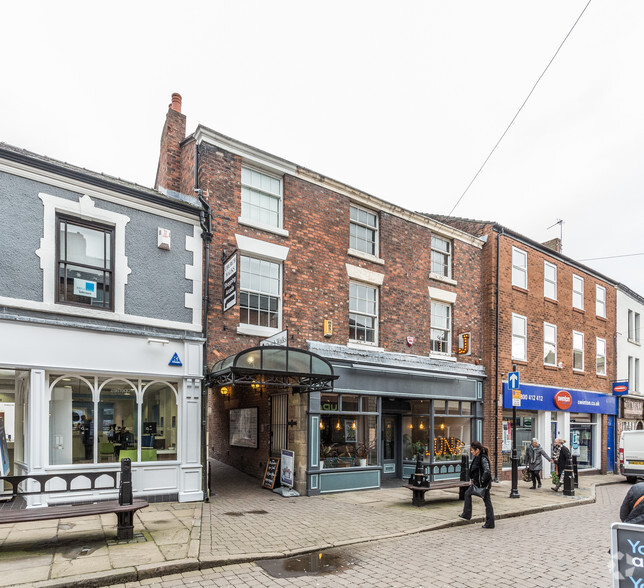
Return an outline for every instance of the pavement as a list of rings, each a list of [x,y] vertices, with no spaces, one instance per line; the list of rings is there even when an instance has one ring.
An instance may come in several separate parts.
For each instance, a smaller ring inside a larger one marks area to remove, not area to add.
[[[484,523],[483,501],[473,498],[473,520],[464,521],[457,517],[462,510],[457,489],[429,491],[426,495],[427,504],[418,508],[411,504],[412,493],[399,480],[381,489],[340,493],[311,497],[286,497],[261,487],[261,482],[218,462],[212,462],[213,494],[208,503],[155,503],[135,515],[135,539],[128,541],[116,541],[116,518],[113,514],[60,520],[0,525],[0,586],[47,588],[108,586],[243,562],[284,557],[331,548],[438,530],[459,525]],[[573,498],[552,492],[548,477],[541,489],[529,490],[529,484],[519,482],[520,498],[510,498],[510,482],[493,483],[492,497],[497,523],[492,533],[503,532],[503,519],[595,502],[595,487],[602,484],[625,483],[623,477],[616,475],[581,475]]]

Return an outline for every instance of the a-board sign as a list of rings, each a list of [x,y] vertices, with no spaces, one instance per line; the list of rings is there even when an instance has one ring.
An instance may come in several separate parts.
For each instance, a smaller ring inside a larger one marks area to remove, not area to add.
[[[282,463],[281,468],[281,474],[280,481],[282,486],[286,486],[292,488],[294,485],[294,452],[287,450],[281,450],[281,459]]]
[[[611,528],[611,554],[613,565],[613,587],[631,587],[644,585],[644,526],[626,523],[612,523]]]
[[[280,462],[280,458],[269,458],[267,463],[262,485],[265,488],[269,489],[273,489],[278,478],[280,469],[279,466]]]

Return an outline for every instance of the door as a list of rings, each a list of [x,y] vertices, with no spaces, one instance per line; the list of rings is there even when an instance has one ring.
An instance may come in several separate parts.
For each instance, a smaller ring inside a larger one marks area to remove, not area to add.
[[[401,467],[397,441],[399,428],[399,417],[396,415],[383,415],[382,447],[383,465],[383,478],[392,478],[401,477]]]
[[[288,449],[288,394],[276,394],[271,397],[271,429],[270,434],[271,444],[270,449],[272,457],[280,457],[282,449]]]
[[[608,415],[607,422],[607,473],[614,473],[615,457],[615,433],[614,431],[615,417],[611,415]]]

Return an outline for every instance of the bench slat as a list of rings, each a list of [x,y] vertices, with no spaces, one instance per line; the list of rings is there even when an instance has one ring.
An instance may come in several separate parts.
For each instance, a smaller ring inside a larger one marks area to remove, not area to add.
[[[103,514],[135,511],[149,506],[148,502],[144,500],[134,500],[132,505],[121,505],[116,501],[102,501],[95,503],[64,506],[52,506],[39,508],[19,509],[4,509],[0,510],[0,524],[24,522],[30,522],[42,520],[51,520],[61,518],[66,518],[88,516]]]

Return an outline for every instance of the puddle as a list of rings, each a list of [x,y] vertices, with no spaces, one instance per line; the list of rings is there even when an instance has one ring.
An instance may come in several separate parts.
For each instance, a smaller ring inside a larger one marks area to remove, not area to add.
[[[100,546],[87,547],[89,546],[82,546],[80,547],[72,547],[61,549],[61,555],[65,558],[69,560],[73,560],[79,557],[86,556],[91,554],[95,552]]]
[[[288,578],[302,576],[329,574],[343,571],[355,564],[346,554],[340,551],[329,550],[329,551],[316,552],[295,556],[289,558],[262,560],[256,562],[256,564],[267,572],[271,576],[277,578]]]

